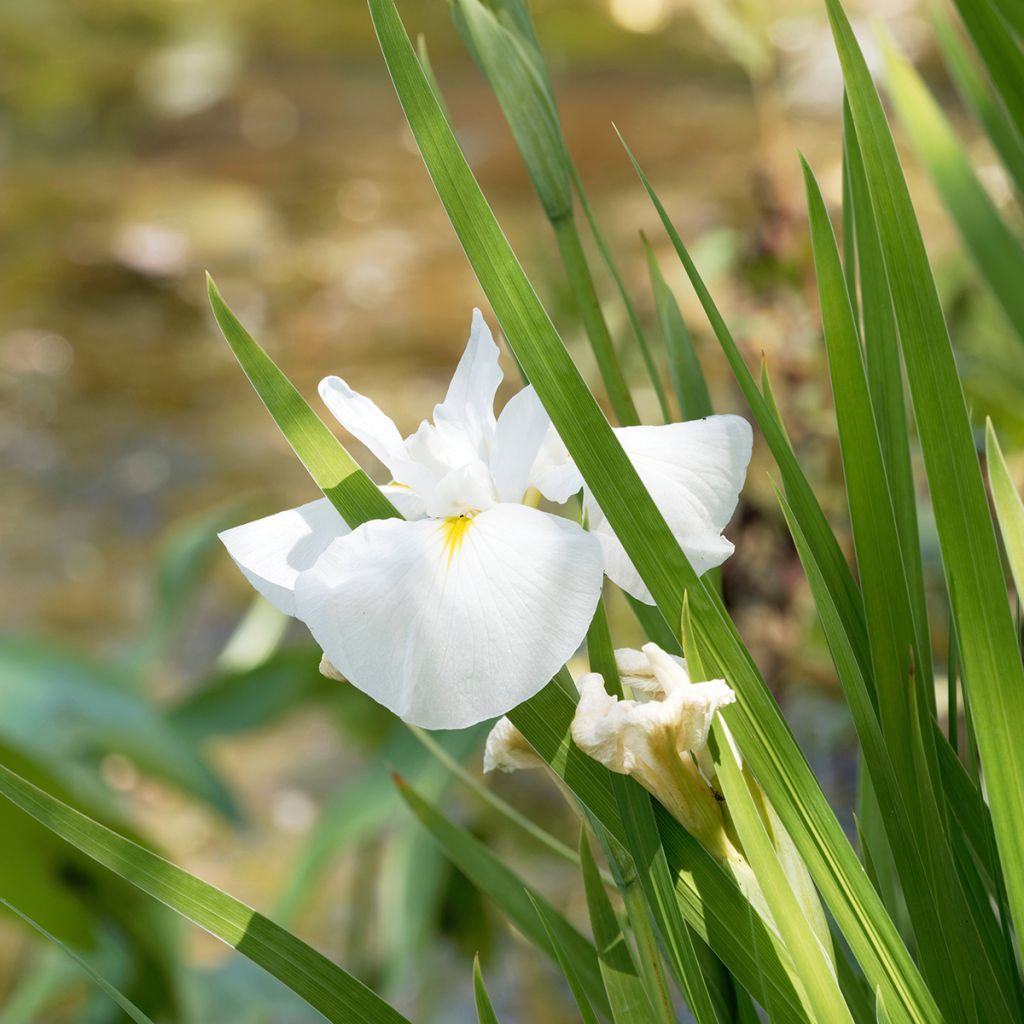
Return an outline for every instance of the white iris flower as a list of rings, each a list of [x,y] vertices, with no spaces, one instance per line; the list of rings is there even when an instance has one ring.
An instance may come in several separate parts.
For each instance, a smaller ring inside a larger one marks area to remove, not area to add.
[[[535,507],[539,494],[561,504],[582,488],[582,480],[531,386],[518,392],[495,419],[493,401],[502,376],[492,335],[477,309],[468,343],[443,401],[413,435],[403,438],[390,417],[336,376],[321,381],[320,395],[338,421],[387,467],[393,482],[381,488],[405,518],[373,521],[351,530],[326,498],[226,531],[220,538],[253,586],[279,609],[303,620],[337,672],[402,718],[425,728],[461,728],[504,713],[539,691],[581,644],[599,599],[604,573],[644,601],[650,596],[591,496],[585,495],[593,533],[575,523]],[[701,421],[615,431],[698,573],[722,562],[733,548],[720,534],[736,506],[751,448],[750,426],[738,416],[714,416]]]

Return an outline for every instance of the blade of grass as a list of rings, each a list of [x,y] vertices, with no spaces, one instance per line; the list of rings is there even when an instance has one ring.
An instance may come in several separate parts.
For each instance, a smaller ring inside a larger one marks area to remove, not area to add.
[[[244,904],[62,803],[0,765],[0,794],[76,848],[243,954],[295,992],[328,1020],[341,1024],[408,1024],[407,1020],[367,987],[306,944]]]
[[[842,995],[833,968],[789,885],[743,774],[736,760],[728,730],[722,720],[713,727],[723,734],[719,743],[718,778],[742,844],[770,908],[774,921],[793,960],[794,979],[805,996],[809,1019],[839,1024],[844,1021],[853,1024],[853,1019]]]
[[[991,421],[986,421],[986,451],[989,479],[995,508],[1008,561],[1017,590],[1019,601],[1024,602],[1024,504],[1016,491]]]
[[[899,53],[890,39],[884,38],[883,45],[890,94],[903,127],[909,136],[916,152],[938,191],[981,275],[1000,305],[1019,340],[1024,341],[1024,290],[1020,285],[1020,269],[1024,264],[1024,246],[1006,224],[975,173],[950,123],[911,63]]]
[[[221,331],[257,393],[312,478],[352,528],[369,519],[397,517],[399,513],[367,476],[285,376],[242,326],[223,300],[212,278],[207,275],[207,281],[210,303]]]
[[[1024,927],[1024,849],[1019,842],[1019,824],[1024,818],[1024,753],[1018,739],[1024,732],[1024,673],[964,396],[924,245],[884,112],[862,54],[838,0],[826,0],[843,69],[855,127],[867,174],[869,193],[879,231],[935,513],[948,589],[956,595],[954,604],[965,679],[985,773],[992,816],[1015,924]]]
[[[652,247],[645,235],[640,233],[647,257],[650,278],[662,334],[668,353],[670,374],[682,419],[698,419],[712,414],[713,409],[701,366],[698,360],[691,335],[682,317],[678,304],[661,271]]]
[[[600,873],[587,840],[585,831],[581,831],[579,853],[590,920],[602,975],[609,1000],[613,1024],[627,1024],[647,1020],[658,1021],[662,1024],[674,1024],[675,1020],[670,1004],[660,985],[655,985],[657,995],[649,999],[650,982],[646,988],[638,975],[626,940],[603,885]]]
[[[1024,53],[1019,42],[1014,39],[1006,23],[990,0],[953,0],[957,10],[1016,129],[1019,136],[1024,138]]]
[[[1014,183],[1019,198],[1024,202],[1024,142],[993,95],[988,81],[954,27],[952,21],[941,6],[933,5],[931,12],[938,40],[948,69],[962,98],[973,111]]]
[[[557,921],[552,920],[549,909],[540,904],[530,891],[525,891],[547,934],[559,967],[567,981],[581,1015],[582,1024],[598,1024],[597,1018],[591,1005],[584,986],[572,962],[566,955],[556,932]]]
[[[557,963],[559,954],[548,937],[547,926],[552,926],[564,956],[570,960],[590,1000],[604,1014],[610,1012],[594,947],[536,891],[529,887],[481,843],[465,830],[444,816],[432,802],[426,799],[400,777],[395,776],[395,783],[405,803],[453,863],[483,892],[498,904],[508,919],[535,945]],[[547,921],[542,921],[533,907],[539,903],[547,914]]]
[[[59,949],[88,975],[95,985],[123,1010],[126,1015],[138,1024],[153,1024],[152,1020],[130,1000],[96,970],[89,962],[31,918],[25,914],[5,898],[0,897],[0,903],[32,929]]]
[[[474,957],[473,976],[473,984],[475,1001],[478,1019],[478,1024],[500,1024],[492,1005],[483,980],[479,960],[479,953]]]

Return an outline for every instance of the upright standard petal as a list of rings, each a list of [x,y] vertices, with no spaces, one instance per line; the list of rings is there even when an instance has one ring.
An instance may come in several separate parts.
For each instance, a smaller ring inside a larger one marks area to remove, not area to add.
[[[281,611],[289,615],[295,615],[295,582],[300,573],[312,567],[333,540],[350,532],[348,526],[328,499],[322,498],[297,508],[281,512],[222,532],[218,536],[243,573],[257,591]]]
[[[433,419],[438,431],[465,439],[472,447],[472,454],[485,459],[495,427],[495,418],[493,408],[495,396],[503,377],[499,364],[499,350],[479,309],[474,309],[469,341],[456,369],[443,402],[435,407]]]
[[[533,470],[551,426],[549,417],[533,387],[528,385],[509,400],[498,417],[490,460],[490,470],[499,501],[519,503],[532,483]]]
[[[735,415],[722,415],[662,426],[643,426],[619,428],[615,432],[634,467],[698,575],[722,563],[735,548],[721,533],[735,510],[751,454],[752,434],[747,421]],[[641,601],[653,604],[653,598],[597,504],[588,493],[586,505],[591,529],[603,544],[606,573],[616,584]]]
[[[417,490],[430,484],[432,476],[409,456],[406,444],[393,421],[369,398],[355,391],[341,377],[329,376],[320,381],[319,392],[322,400],[341,425],[362,443],[379,461],[385,465],[396,481]]]
[[[410,522],[384,520],[367,523],[330,545],[312,568],[301,575],[296,586],[296,608],[333,665],[352,683],[404,719],[426,728],[461,728],[502,714],[538,692],[581,644],[601,593],[602,571],[600,543],[574,523],[525,506],[500,504],[474,517]]]

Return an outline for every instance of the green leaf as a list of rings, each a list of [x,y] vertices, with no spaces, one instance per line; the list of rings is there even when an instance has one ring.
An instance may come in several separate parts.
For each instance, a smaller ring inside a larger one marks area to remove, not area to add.
[[[482,977],[478,954],[474,957],[473,976],[473,986],[478,1019],[479,1024],[500,1024],[493,1008]]]
[[[210,303],[220,329],[257,393],[313,479],[350,526],[354,527],[369,519],[399,517],[397,511],[314,412],[287,378],[245,330],[224,302],[209,274],[207,280]]]
[[[991,0],[954,0],[955,5],[995,87],[1020,137],[1024,139],[1024,53]]]
[[[713,413],[708,385],[693,347],[693,341],[677,302],[646,237],[641,233],[654,300],[658,320],[669,356],[669,371],[682,419],[697,420]]]
[[[673,1021],[671,1005],[659,1006],[660,1016],[656,1016],[632,958],[629,946],[606,892],[585,832],[581,830],[580,845],[580,859],[589,914],[601,972],[609,999],[612,1020],[617,1024],[627,1024],[654,1019]]]
[[[788,881],[733,751],[732,741],[723,720],[714,725],[720,736],[719,742],[718,775],[729,810],[745,852],[766,899],[775,923],[793,960],[794,979],[805,996],[809,1019],[838,1024],[843,1021],[854,1023],[842,995],[833,968]]]
[[[287,985],[327,1019],[338,1024],[402,1024],[406,1019],[357,980],[294,936],[235,899],[62,803],[0,765],[0,795],[87,855],[240,952]]]
[[[1016,491],[995,432],[989,419],[986,424],[986,452],[989,478],[993,499],[1007,557],[1020,601],[1024,602],[1024,504]]]
[[[609,1012],[595,948],[537,892],[524,884],[521,879],[468,832],[445,817],[433,804],[396,775],[395,783],[404,801],[456,866],[483,892],[498,904],[508,919],[536,946],[557,962],[558,954],[548,935],[547,929],[534,908],[535,902],[542,906],[564,954],[571,962],[590,1000],[604,1013]]]
[[[1020,269],[1024,264],[1024,246],[1006,224],[975,173],[950,123],[911,63],[898,52],[891,40],[885,38],[883,48],[890,92],[902,124],[952,218],[983,279],[991,289],[1020,340],[1024,342],[1024,290],[1020,285]]]
[[[934,509],[948,588],[953,597],[964,672],[1013,919],[1018,928],[1024,926],[1024,850],[1019,841],[1019,824],[1024,818],[1024,752],[1018,740],[1024,733],[1024,675],[1016,633],[1008,604],[996,541],[963,393],[926,252],[882,106],[860,49],[838,0],[827,0],[882,246]],[[959,5],[980,9],[985,5]]]
[[[670,375],[683,420],[698,419],[713,414],[712,404],[702,369],[696,354],[692,337],[684,321],[675,297],[664,278],[652,247],[646,237],[642,235],[659,322],[668,353]]]
[[[557,933],[558,920],[552,918],[550,909],[541,904],[528,889],[527,895],[544,927],[560,969],[567,980],[584,1024],[598,1024],[597,1018],[587,996],[585,987],[577,972],[573,963],[563,949]]]
[[[97,986],[133,1020],[139,1024],[153,1024],[152,1020],[129,999],[97,971],[91,964],[58,938],[48,931],[6,899],[0,896],[0,903],[16,915],[30,927],[61,950],[85,972]]]
[[[962,41],[950,18],[939,5],[933,5],[931,11],[939,43],[948,69],[962,98],[973,111],[1013,181],[1019,197],[1024,201],[1024,142],[993,95],[989,82]]]

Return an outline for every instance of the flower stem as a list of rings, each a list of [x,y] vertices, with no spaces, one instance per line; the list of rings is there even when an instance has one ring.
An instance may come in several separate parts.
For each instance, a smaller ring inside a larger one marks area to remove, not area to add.
[[[570,215],[552,221],[562,260],[608,395],[620,425],[635,425],[640,421],[619,363],[584,252],[574,217]]]

